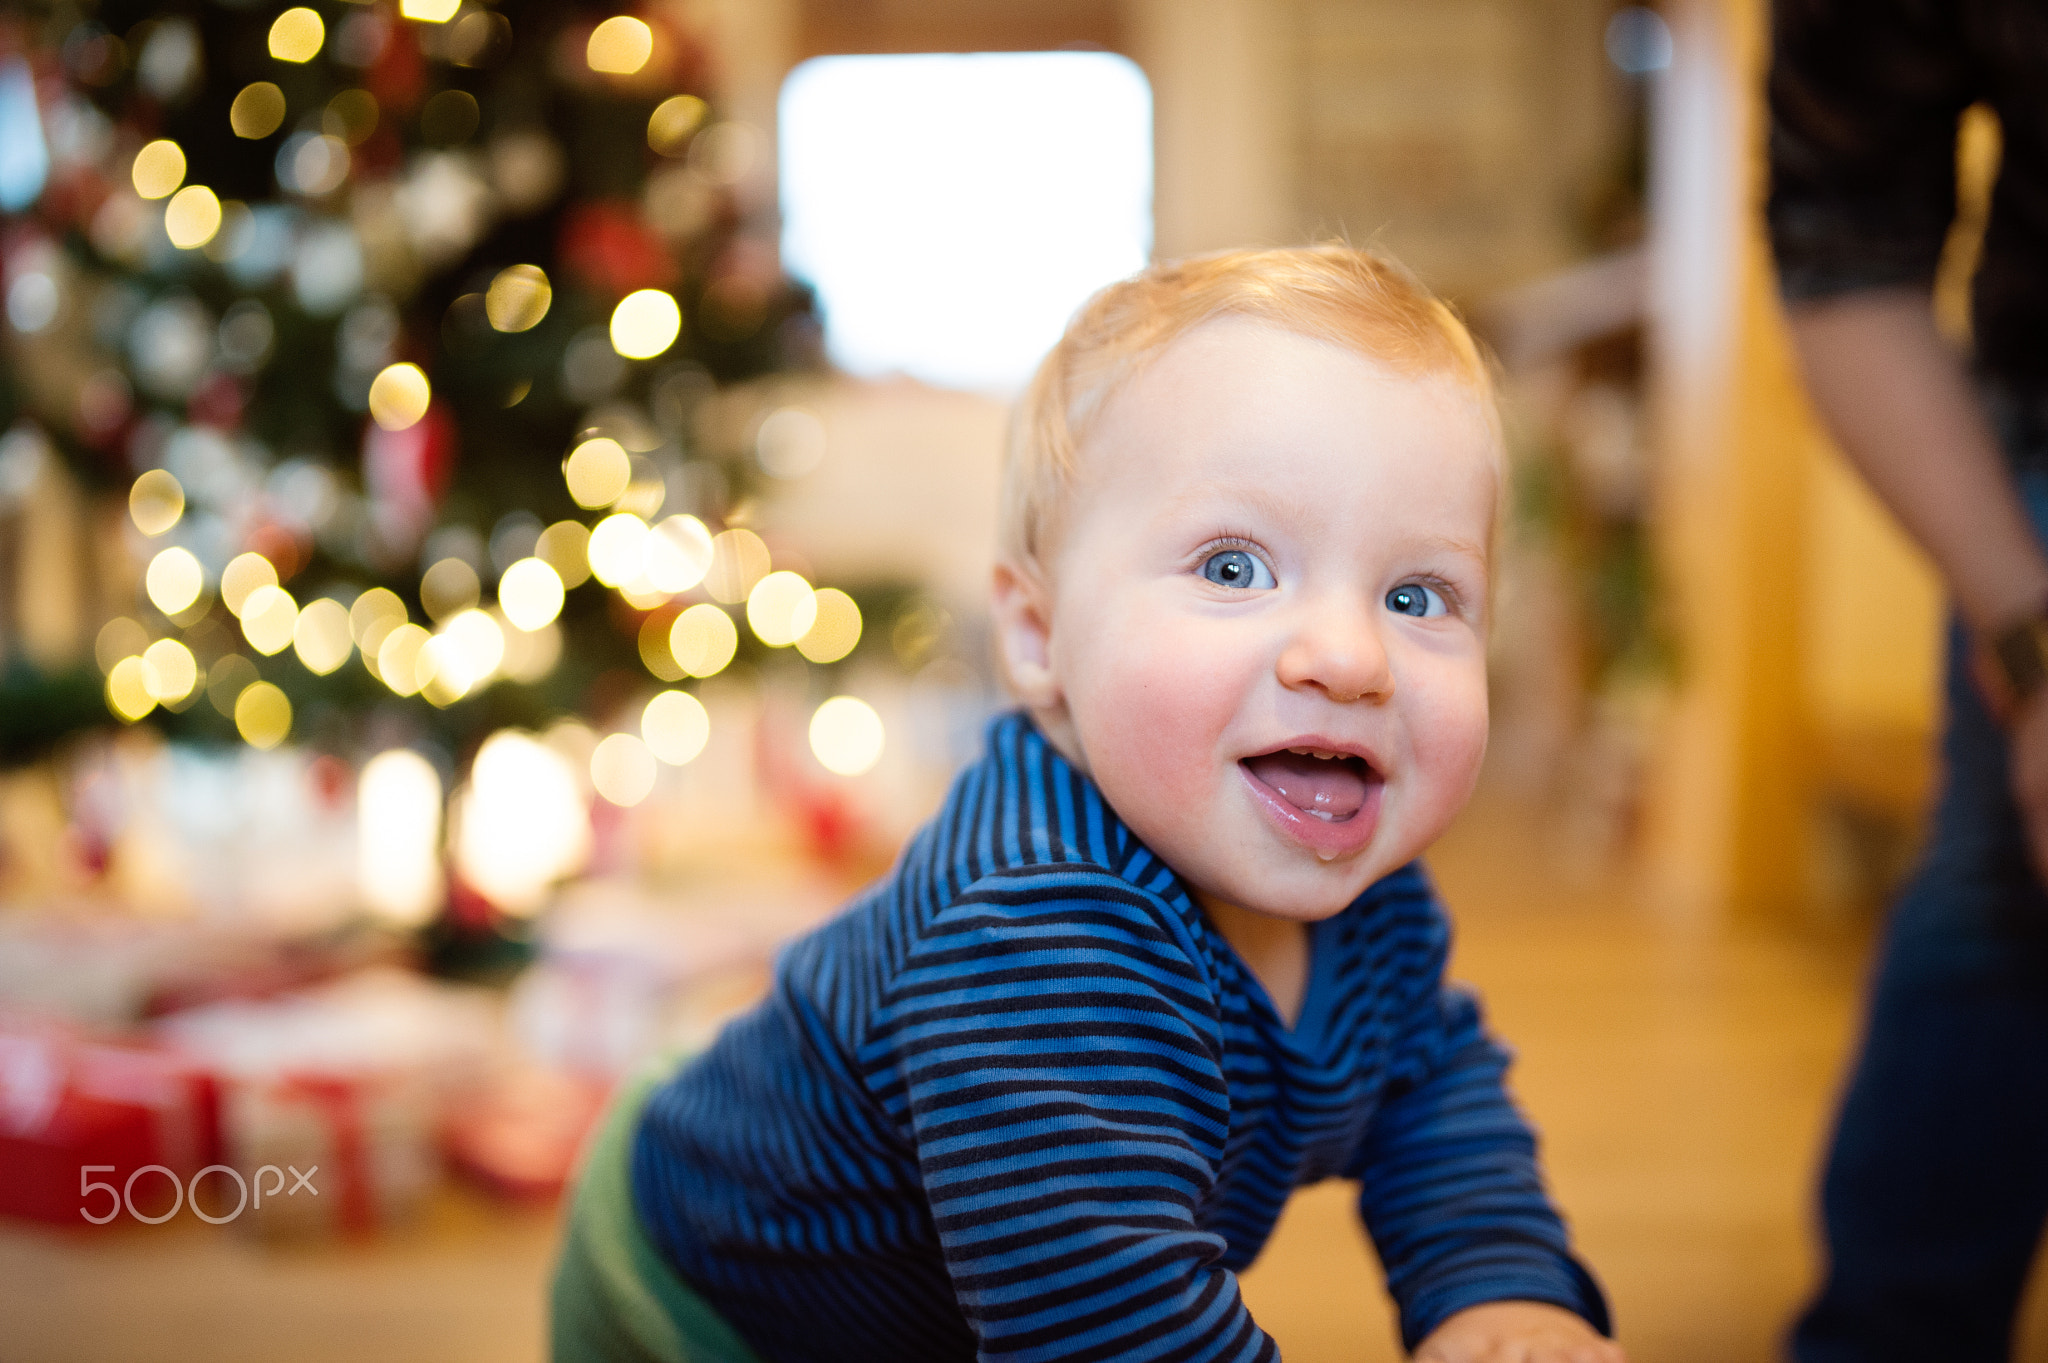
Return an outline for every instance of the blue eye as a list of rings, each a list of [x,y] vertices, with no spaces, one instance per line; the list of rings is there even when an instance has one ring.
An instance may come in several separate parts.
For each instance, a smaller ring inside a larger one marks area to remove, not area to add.
[[[1213,554],[1203,563],[1202,574],[1208,581],[1227,587],[1253,589],[1268,589],[1276,585],[1273,575],[1265,563],[1251,553],[1240,550],[1228,550]]]
[[[1388,593],[1385,602],[1387,608],[1396,613],[1417,618],[1439,616],[1447,613],[1447,604],[1438,592],[1424,585],[1411,583],[1397,587]]]

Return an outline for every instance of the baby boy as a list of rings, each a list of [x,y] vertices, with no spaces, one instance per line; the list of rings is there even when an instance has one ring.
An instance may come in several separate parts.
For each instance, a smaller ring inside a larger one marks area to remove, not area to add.
[[[754,1360],[1259,1360],[1279,1357],[1237,1288],[1293,1189],[1329,1177],[1353,1179],[1411,1350],[1437,1363],[1616,1363],[1602,1300],[1543,1191],[1531,1134],[1504,1092],[1505,1058],[1468,998],[1444,983],[1448,925],[1415,858],[1442,832],[1471,792],[1487,737],[1484,643],[1502,458],[1487,369],[1455,316],[1382,259],[1344,247],[1214,255],[1160,266],[1097,295],[1045,362],[1021,406],[1006,473],[994,610],[1002,664],[1021,709],[992,725],[987,748],[883,881],[781,957],[770,998],[615,1120],[580,1194],[557,1286],[557,1355]]]

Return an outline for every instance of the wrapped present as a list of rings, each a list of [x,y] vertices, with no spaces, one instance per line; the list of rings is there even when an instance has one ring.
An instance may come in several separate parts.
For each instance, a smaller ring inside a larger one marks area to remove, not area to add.
[[[228,1081],[225,1111],[234,1163],[268,1195],[250,1209],[249,1225],[266,1234],[366,1233],[407,1220],[441,1175],[435,1141],[440,1111],[431,1087],[419,1072],[402,1069],[348,1073],[309,1071],[237,1076]]]
[[[218,1094],[211,1073],[163,1048],[98,1041],[61,1026],[17,1020],[0,1024],[0,1212],[64,1225],[105,1224],[127,1216],[153,1221],[164,1206],[174,1213],[192,1176],[219,1158]],[[159,1171],[145,1180],[140,1171]]]
[[[83,1096],[105,1102],[139,1107],[149,1115],[154,1159],[186,1177],[218,1161],[222,1155],[219,1085],[213,1072],[188,1057],[162,1046],[126,1041],[94,1041],[78,1044],[70,1053],[72,1086]]]
[[[600,1079],[530,1066],[519,1066],[501,1071],[492,1081],[452,1110],[445,1132],[445,1149],[455,1170],[497,1195],[520,1201],[546,1201],[560,1194],[568,1183],[584,1143],[610,1095],[612,1086]]]
[[[166,1017],[156,1030],[166,1044],[215,1073],[221,1086],[222,1132],[228,1163],[247,1176],[275,1169],[274,1182],[289,1182],[251,1205],[248,1222],[263,1232],[366,1232],[405,1219],[440,1177],[439,1134],[451,1102],[477,1089],[502,1060],[501,1030],[494,1006],[482,992],[441,984],[396,970],[378,969],[278,999],[215,1004]]]

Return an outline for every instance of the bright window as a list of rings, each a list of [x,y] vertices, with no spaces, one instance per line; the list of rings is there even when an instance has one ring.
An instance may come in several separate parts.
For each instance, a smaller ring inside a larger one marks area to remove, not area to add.
[[[778,110],[784,267],[819,290],[829,354],[840,367],[866,377],[902,372],[937,385],[1014,392],[1057,338],[1074,309],[1096,288],[1143,267],[1151,247],[1151,91],[1140,70],[1122,57],[1096,52],[1044,53],[827,57],[804,62],[785,81]]]

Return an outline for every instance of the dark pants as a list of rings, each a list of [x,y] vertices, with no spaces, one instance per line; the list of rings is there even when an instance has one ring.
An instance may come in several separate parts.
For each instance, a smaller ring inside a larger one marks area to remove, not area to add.
[[[2009,1354],[2015,1311],[2048,1209],[2048,900],[2029,862],[2008,780],[2007,745],[1970,682],[1960,632],[1951,632],[1944,784],[1928,851],[1894,911],[1877,968],[1863,1049],[1842,1106],[1821,1196],[1830,1261],[1827,1281],[1793,1332],[1793,1353],[1803,1363],[2004,1363]]]

